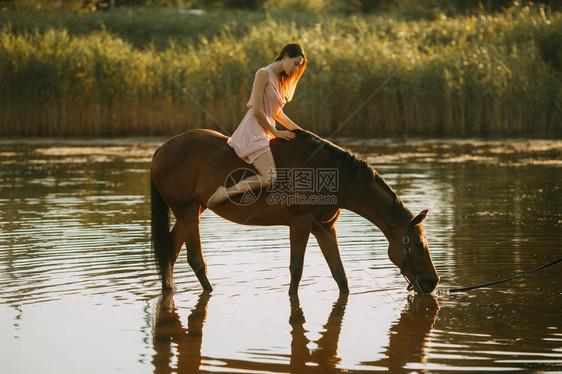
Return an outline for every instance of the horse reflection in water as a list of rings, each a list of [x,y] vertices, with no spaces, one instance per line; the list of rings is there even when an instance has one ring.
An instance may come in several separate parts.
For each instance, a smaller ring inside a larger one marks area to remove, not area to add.
[[[341,359],[337,357],[338,346],[342,323],[348,299],[348,294],[340,294],[340,296],[334,305],[328,319],[320,338],[315,342],[318,348],[311,352],[307,346],[311,342],[305,335],[306,331],[304,327],[305,320],[304,313],[300,306],[298,295],[291,296],[291,315],[289,321],[292,327],[291,361],[290,362],[291,373],[308,372],[312,370],[317,370],[323,373],[336,371],[336,368]],[[312,367],[306,364],[314,363],[316,367]]]
[[[159,301],[153,332],[153,343],[155,353],[153,357],[154,372],[158,374],[175,372],[184,373],[200,373],[203,360],[223,362],[220,368],[247,371],[261,371],[295,373],[348,373],[354,370],[339,369],[338,345],[348,298],[348,294],[341,294],[333,306],[320,338],[313,342],[318,347],[310,351],[308,347],[311,340],[306,337],[305,317],[297,295],[290,297],[291,310],[289,320],[291,327],[291,355],[289,365],[266,362],[253,362],[233,359],[204,357],[201,352],[204,325],[210,293],[206,292],[202,293],[187,319],[187,328],[183,327],[173,301],[173,292],[163,294]],[[417,295],[409,301],[398,322],[390,328],[390,342],[384,359],[372,362],[362,362],[361,365],[380,367],[386,367],[392,371],[400,369],[409,363],[424,363],[425,346],[438,312],[438,301],[431,295]],[[174,358],[174,349],[178,352]],[[177,361],[177,368],[172,366]]]
[[[172,349],[172,344],[177,345],[178,357],[177,356],[178,371],[184,373],[198,373],[202,358],[201,354],[202,336],[203,325],[206,317],[207,305],[211,295],[207,292],[203,292],[199,297],[198,301],[188,317],[187,329],[183,327],[173,301],[173,293],[167,292],[162,295],[159,300],[153,332],[153,345],[156,353],[153,357],[153,364],[155,368],[155,373],[166,373],[177,372],[170,366],[174,356]]]
[[[410,298],[398,321],[390,328],[390,339],[389,344],[385,353],[386,358],[373,362],[362,362],[363,365],[387,367],[392,372],[402,369],[409,363],[425,363],[426,345],[429,339],[429,335],[432,329],[438,313],[439,308],[439,304],[436,298],[432,295],[416,295],[415,297]]]

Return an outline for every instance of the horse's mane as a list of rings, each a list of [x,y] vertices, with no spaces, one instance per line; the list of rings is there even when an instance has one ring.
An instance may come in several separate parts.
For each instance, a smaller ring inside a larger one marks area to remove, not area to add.
[[[329,163],[334,164],[339,162],[342,165],[340,169],[344,178],[352,180],[361,180],[365,181],[369,192],[373,192],[377,187],[390,195],[394,202],[393,205],[392,213],[401,216],[411,216],[410,211],[406,208],[401,200],[380,174],[366,161],[360,158],[352,152],[341,147],[306,130],[291,130],[297,135],[296,139],[306,140],[310,144],[311,152],[313,152],[313,157],[318,154],[327,157]]]

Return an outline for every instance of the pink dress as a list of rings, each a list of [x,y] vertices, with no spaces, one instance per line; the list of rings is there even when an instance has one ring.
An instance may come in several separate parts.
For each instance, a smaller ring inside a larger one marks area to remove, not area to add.
[[[253,163],[257,157],[270,150],[269,141],[276,136],[261,126],[254,115],[253,107],[255,99],[255,79],[251,95],[247,105],[249,109],[239,125],[227,142],[235,151],[238,156],[249,164]],[[285,105],[286,101],[282,94],[276,77],[271,68],[268,66],[257,71],[264,70],[268,72],[269,79],[269,83],[264,90],[264,111],[270,123],[275,126],[275,117],[281,108]]]

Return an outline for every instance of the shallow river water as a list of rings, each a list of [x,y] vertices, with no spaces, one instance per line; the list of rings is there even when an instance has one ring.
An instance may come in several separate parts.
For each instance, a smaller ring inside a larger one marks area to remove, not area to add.
[[[174,271],[179,292],[163,297],[150,248],[148,171],[152,154],[163,139],[79,140],[36,140],[0,140],[0,372],[5,373],[182,373],[211,372],[244,373],[321,373],[393,371],[420,372],[459,371],[562,371],[562,325],[561,264],[505,284],[461,293],[448,293],[447,289],[494,281],[528,271],[562,257],[561,141],[360,141],[345,138],[337,141],[369,161],[382,175],[414,213],[430,209],[424,226],[441,283],[433,295],[415,296],[407,292],[405,282],[387,256],[387,242],[377,227],[351,212],[344,211],[336,226],[351,293],[348,297],[341,296],[313,236],[309,241],[299,298],[289,298],[289,240],[287,227],[255,227],[233,224],[206,210],[201,219],[202,241],[213,293],[203,293],[183,254]]]

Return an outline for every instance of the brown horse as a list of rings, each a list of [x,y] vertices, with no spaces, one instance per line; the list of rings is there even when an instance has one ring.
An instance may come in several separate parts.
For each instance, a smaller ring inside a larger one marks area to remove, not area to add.
[[[347,280],[340,256],[335,227],[341,209],[351,210],[375,224],[384,234],[389,242],[388,253],[390,260],[396,265],[409,283],[408,289],[427,294],[434,290],[439,280],[431,258],[422,223],[428,211],[422,212],[414,217],[380,175],[368,164],[347,151],[307,131],[295,130],[296,137],[292,140],[273,139],[270,143],[278,171],[276,183],[253,194],[239,194],[219,204],[213,209],[216,214],[233,222],[249,225],[285,225],[290,227],[290,294],[296,294],[302,274],[305,250],[310,233],[315,236],[341,293],[349,293]],[[218,186],[223,185],[227,187],[248,176],[248,172],[255,172],[254,168],[240,159],[226,142],[228,138],[216,131],[198,129],[189,131],[170,139],[156,151],[151,168],[151,198],[153,246],[160,273],[163,289],[174,289],[173,268],[182,247],[186,242],[188,262],[205,290],[213,290],[207,276],[206,265],[202,251],[199,226],[201,213],[206,209],[205,203]],[[177,222],[170,232],[169,209],[173,212]]]

